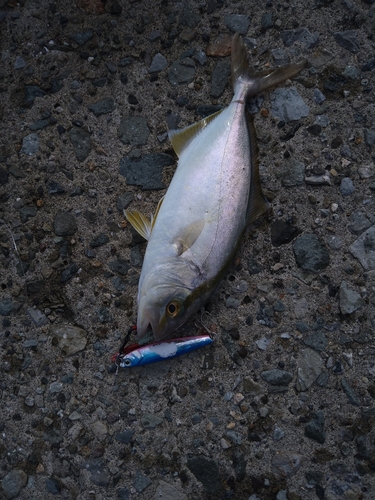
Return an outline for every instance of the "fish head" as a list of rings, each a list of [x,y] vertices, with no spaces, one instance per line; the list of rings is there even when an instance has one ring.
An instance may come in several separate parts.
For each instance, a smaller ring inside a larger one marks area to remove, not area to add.
[[[144,275],[140,281],[140,285],[138,297],[137,335],[141,339],[146,333],[150,326],[155,340],[160,340],[169,336],[180,326],[199,308],[200,300],[191,300],[194,295],[195,284],[197,277],[197,271],[196,266],[183,262],[178,262],[177,259],[155,264],[151,270]]]

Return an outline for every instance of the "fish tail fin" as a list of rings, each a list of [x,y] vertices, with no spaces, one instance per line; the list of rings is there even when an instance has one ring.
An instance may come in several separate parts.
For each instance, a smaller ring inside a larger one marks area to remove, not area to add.
[[[298,74],[306,66],[306,61],[295,64],[289,64],[270,71],[256,73],[250,66],[246,46],[238,32],[233,37],[232,41],[231,70],[233,88],[235,94],[241,94],[243,97],[248,98],[276,85]]]

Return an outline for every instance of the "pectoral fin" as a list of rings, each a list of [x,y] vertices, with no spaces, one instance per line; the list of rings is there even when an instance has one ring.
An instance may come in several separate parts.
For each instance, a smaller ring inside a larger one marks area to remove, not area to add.
[[[202,232],[205,223],[204,219],[192,223],[182,230],[181,232],[173,242],[176,248],[178,256],[187,251],[194,243]]]
[[[127,220],[138,233],[144,238],[148,241],[151,234],[152,227],[152,223],[150,219],[146,216],[140,212],[136,210],[125,210],[124,213]]]
[[[155,214],[151,216],[151,219],[142,213],[137,210],[124,210],[125,217],[135,230],[144,238],[148,241],[150,237],[152,230],[154,226],[159,212],[164,199],[164,195],[158,203]]]

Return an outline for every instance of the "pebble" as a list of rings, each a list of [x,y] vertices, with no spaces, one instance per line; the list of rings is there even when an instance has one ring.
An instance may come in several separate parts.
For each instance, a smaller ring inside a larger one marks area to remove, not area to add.
[[[204,489],[212,495],[219,496],[221,492],[221,480],[218,467],[216,461],[203,455],[196,455],[188,458],[187,462],[187,466],[194,475],[203,485]]]
[[[193,81],[195,74],[195,70],[196,68],[194,60],[188,57],[184,59],[173,62],[168,71],[168,77],[170,84],[174,86],[178,85],[187,84]]]
[[[302,349],[298,358],[297,365],[297,377],[296,388],[299,392],[307,390],[314,382],[322,372],[323,368],[323,361],[317,352],[311,349]]]
[[[341,237],[334,235],[332,235],[328,237],[327,242],[328,246],[332,249],[335,250],[339,250],[343,245],[343,241]]]
[[[290,187],[304,184],[305,176],[305,164],[297,159],[291,158],[293,159],[286,160],[283,167],[281,171],[281,181],[282,185],[286,187]]]
[[[90,105],[88,109],[97,117],[98,117],[103,114],[107,114],[112,112],[115,108],[115,104],[113,99],[111,98],[107,98],[99,101],[94,104]]]
[[[39,87],[35,85],[25,85],[24,90],[24,99],[23,104],[26,108],[30,108],[33,104],[36,97],[44,97],[47,93]]]
[[[81,351],[86,347],[87,341],[87,333],[84,329],[71,325],[51,325],[50,328],[52,335],[56,336],[58,340],[58,344],[61,350],[68,356],[74,354]]]
[[[231,52],[232,37],[227,34],[222,34],[208,46],[206,52],[208,56],[218,57],[222,57],[229,56]]]
[[[354,53],[354,54],[360,51],[360,47],[359,43],[357,39],[358,34],[357,31],[351,30],[346,30],[348,31],[334,32],[333,35],[335,40],[340,46],[344,48],[350,52]]]
[[[271,460],[271,464],[273,472],[282,477],[286,477],[294,475],[300,468],[302,464],[303,456],[297,453],[293,452],[284,451],[274,455]]]
[[[101,246],[109,242],[110,241],[109,237],[105,234],[103,233],[101,233],[97,236],[92,240],[91,239],[90,245],[92,248],[96,248]]]
[[[280,386],[287,386],[291,382],[293,378],[292,374],[286,371],[278,369],[274,369],[261,372],[261,378],[271,385]]]
[[[26,62],[22,57],[23,56],[17,56],[14,65],[14,69],[16,70],[21,69],[25,67],[26,67],[27,63]]]
[[[344,377],[341,381],[343,389],[350,403],[355,406],[360,406],[360,401],[356,395],[352,388],[348,382]]]
[[[85,160],[90,153],[92,149],[92,145],[89,132],[82,128],[73,127],[69,132],[69,137],[73,146],[77,159],[81,162]]]
[[[39,148],[39,138],[38,134],[34,133],[32,133],[23,138],[22,146],[20,152],[20,154],[24,154],[29,156],[33,156],[34,155],[38,152]]]
[[[310,335],[304,339],[304,344],[313,349],[320,352],[325,350],[328,344],[327,338],[321,330],[317,330],[319,331],[314,332]]]
[[[146,429],[153,429],[162,424],[163,423],[163,419],[151,413],[144,413],[141,418],[141,425]]]
[[[299,229],[295,226],[293,226],[290,222],[286,222],[278,219],[271,224],[271,241],[273,246],[278,247],[284,244],[286,244],[293,240],[299,233]]]
[[[330,261],[329,253],[326,247],[315,234],[305,234],[296,239],[293,245],[293,251],[298,266],[307,271],[318,273],[328,266]]]
[[[147,125],[147,121],[144,117],[134,116],[128,116],[122,118],[118,129],[118,137],[122,143],[126,145],[129,144],[132,146],[140,146],[146,144],[149,136],[150,135],[150,131]]]
[[[305,27],[289,30],[280,31],[280,35],[285,46],[288,47],[292,46],[295,42],[299,42],[305,46],[305,48],[310,49],[316,46],[319,42],[319,35],[316,33],[312,33]]]
[[[133,185],[142,186],[142,189],[163,189],[166,187],[163,181],[163,171],[164,167],[173,165],[175,161],[172,156],[162,153],[157,153],[153,154],[148,154],[139,159],[131,159],[127,157],[123,157],[120,163],[119,173],[124,176],[128,185]]]
[[[4,476],[1,482],[1,485],[6,498],[9,499],[17,497],[20,493],[22,489],[26,486],[28,477],[24,471],[20,469],[13,469]]]
[[[273,434],[273,438],[275,441],[279,441],[285,437],[285,433],[284,430],[278,427],[275,427]]]
[[[354,190],[354,185],[351,179],[347,177],[346,177],[342,179],[342,180],[339,188],[342,195],[343,196],[349,196],[353,194]]]
[[[14,308],[14,306],[13,302],[10,298],[6,298],[2,300],[0,300],[0,315],[2,316],[6,316],[10,315]]]
[[[230,64],[226,61],[219,61],[216,65],[214,69],[212,74],[211,89],[211,97],[218,98],[222,94],[228,82],[230,74]]]
[[[155,500],[188,500],[187,496],[172,485],[162,480],[160,480],[155,492],[154,499]]]
[[[326,98],[322,92],[318,89],[314,89],[314,93],[313,95],[314,101],[315,103],[320,105],[321,104],[326,100]]]
[[[133,485],[135,489],[138,493],[141,493],[151,485],[152,483],[150,479],[139,471],[138,469],[135,474],[135,477],[133,481]]]
[[[117,441],[123,444],[129,444],[131,441],[136,431],[129,429],[117,434],[115,437],[116,441]]]
[[[375,270],[375,226],[372,226],[365,231],[349,248],[349,250],[353,256],[357,258],[366,270]]]
[[[310,109],[305,103],[295,87],[290,87],[288,88],[279,88],[272,92],[270,97],[271,109],[272,115],[284,122],[286,122],[298,120],[309,115]]]
[[[352,234],[358,235],[362,233],[371,226],[371,222],[364,216],[362,212],[358,211],[357,212],[353,212],[350,217],[350,222],[347,227]]]
[[[152,62],[148,70],[149,73],[157,73],[163,71],[167,66],[167,60],[162,54],[158,53],[153,57],[153,58]]]
[[[78,229],[76,219],[71,213],[67,212],[59,211],[56,215],[53,223],[55,234],[59,236],[71,236],[75,234]]]
[[[83,46],[87,41],[91,40],[94,35],[94,34],[93,30],[89,29],[89,30],[78,32],[76,32],[70,35],[70,38],[80,46]]]
[[[366,145],[370,147],[374,146],[375,142],[375,130],[366,128],[364,130],[364,137]]]
[[[273,49],[270,51],[276,65],[279,66],[285,65],[289,63],[290,61],[289,57],[285,50],[284,50],[280,48],[276,48],[278,49]]]
[[[297,319],[301,319],[306,316],[307,313],[309,308],[308,305],[306,298],[302,298],[298,300],[297,300],[294,305],[294,312],[295,316]]]
[[[46,488],[48,492],[54,495],[58,495],[61,491],[61,484],[59,480],[57,478],[53,477],[48,477],[50,478],[46,478],[45,481]]]
[[[224,24],[234,33],[238,32],[239,33],[243,35],[247,33],[250,23],[248,16],[236,14],[228,14],[224,16]]]
[[[305,427],[305,436],[316,441],[321,444],[324,444],[326,439],[326,433],[324,429],[324,424],[325,420],[323,411],[318,411],[308,423]]]
[[[361,297],[359,293],[351,289],[349,289],[347,284],[344,280],[340,286],[340,293],[339,297],[340,303],[340,309],[342,314],[350,314],[362,308],[365,304],[364,300]]]

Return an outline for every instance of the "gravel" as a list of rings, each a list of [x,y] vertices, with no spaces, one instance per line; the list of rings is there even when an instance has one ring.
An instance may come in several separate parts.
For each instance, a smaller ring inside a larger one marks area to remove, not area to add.
[[[44,498],[129,500],[237,498],[247,500],[373,499],[375,424],[374,306],[375,302],[374,131],[374,76],[373,3],[369,1],[259,2],[188,1],[147,3],[134,1],[20,2],[0,1],[1,46],[0,115],[4,130],[0,139],[0,248],[1,270],[0,315],[0,498],[26,500]],[[196,335],[206,328],[214,333],[214,345],[182,357],[141,368],[117,371],[113,359],[130,327],[136,323],[137,286],[146,244],[124,221],[124,208],[152,214],[170,182],[177,160],[167,136],[168,126],[182,128],[227,106],[232,97],[229,69],[232,32],[242,32],[255,70],[264,72],[279,65],[307,60],[306,68],[294,78],[250,100],[259,146],[260,178],[271,210],[246,230],[240,247],[204,313],[200,312],[179,331],[177,336]]]

